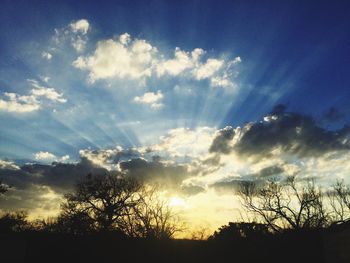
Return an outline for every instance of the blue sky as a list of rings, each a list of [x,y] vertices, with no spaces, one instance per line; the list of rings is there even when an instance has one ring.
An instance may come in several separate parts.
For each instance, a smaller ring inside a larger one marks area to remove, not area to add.
[[[52,114],[44,109],[25,117],[1,112],[1,122],[6,123],[1,130],[1,157],[30,159],[32,151],[55,149],[56,154],[76,155],[80,147],[109,147],[116,143],[126,146],[139,145],[144,141],[152,140],[152,128],[147,129],[147,139],[139,139],[132,126],[116,129],[116,134],[110,135],[100,127],[111,121],[106,117],[95,118],[95,110],[102,114],[116,113],[124,123],[137,121],[150,122],[162,131],[154,131],[156,136],[168,129],[183,124],[192,127],[203,125],[222,127],[256,120],[268,112],[276,103],[285,103],[291,109],[318,116],[332,106],[347,111],[349,95],[349,50],[347,46],[350,37],[348,31],[349,23],[346,15],[348,10],[347,1],[324,2],[320,1],[309,1],[302,3],[291,1],[265,1],[257,3],[253,1],[115,1],[98,4],[94,1],[62,1],[58,3],[48,3],[44,1],[4,1],[1,8],[0,49],[2,56],[0,67],[0,88],[2,92],[25,93],[30,88],[26,79],[38,79],[42,76],[50,76],[51,86],[64,93],[68,100],[62,110],[82,100],[89,101],[80,120],[75,120],[75,128],[82,138],[71,143],[64,140],[66,133],[71,133],[69,125],[52,119]],[[187,53],[196,48],[205,49],[207,57],[240,57],[242,61],[235,70],[238,74],[234,81],[238,86],[236,94],[229,97],[220,90],[215,90],[217,101],[209,101],[208,109],[203,109],[204,101],[209,98],[207,83],[174,79],[148,80],[145,89],[151,91],[166,90],[181,84],[190,88],[197,87],[195,98],[188,99],[171,94],[163,99],[167,104],[160,112],[146,113],[130,103],[117,103],[119,90],[111,91],[116,98],[112,100],[103,80],[90,85],[85,82],[86,73],[75,70],[71,63],[79,55],[67,44],[53,56],[52,61],[46,61],[40,55],[51,47],[55,29],[61,30],[78,19],[86,19],[90,25],[84,54],[91,54],[100,40],[110,39],[126,32],[133,38],[145,40],[170,59],[176,46]],[[183,122],[179,121],[180,116],[187,119]]]
[[[349,130],[350,96],[349,1],[101,1],[5,1],[1,3],[0,16],[0,174],[6,179],[8,174],[41,174],[50,178],[41,182],[34,179],[34,185],[39,185],[44,196],[61,193],[63,182],[57,183],[56,172],[88,171],[96,166],[111,170],[118,169],[137,175],[141,166],[145,174],[152,173],[157,180],[163,175],[171,184],[170,189],[178,193],[196,188],[203,196],[194,195],[189,203],[199,211],[204,209],[201,204],[208,202],[214,206],[219,200],[223,201],[222,212],[230,206],[228,197],[215,194],[212,189],[219,183],[233,182],[234,178],[250,179],[274,170],[278,176],[299,174],[311,178],[318,177],[322,183],[349,177],[348,173],[334,167],[345,167],[349,156]],[[24,208],[33,208],[37,202],[34,197]],[[214,224],[218,225],[232,215],[228,214]],[[23,196],[34,190],[26,187]],[[151,158],[160,155],[161,163]],[[278,103],[286,106],[272,110]],[[35,163],[47,164],[39,167]]]
[[[239,56],[243,61],[237,70],[239,74],[236,80],[240,93],[230,106],[225,105],[221,110],[213,101],[208,112],[216,112],[210,116],[198,116],[209,113],[200,113],[207,91],[205,87],[192,99],[186,103],[186,111],[187,125],[193,127],[199,124],[222,126],[255,120],[265,114],[277,103],[286,103],[290,108],[316,115],[332,106],[346,108],[349,95],[349,51],[346,44],[349,40],[346,1],[337,1],[332,4],[320,1],[298,4],[293,1],[255,3],[248,1],[175,1],[149,1],[129,2],[123,1],[98,4],[93,1],[65,1],[49,4],[44,1],[5,1],[1,8],[0,48],[2,56],[0,67],[0,83],[2,92],[16,91],[19,93],[28,89],[27,79],[35,79],[48,75],[57,85],[81,98],[87,95],[91,109],[97,105],[106,104],[105,108],[98,111],[119,113],[118,106],[109,108],[107,103],[115,103],[107,98],[106,90],[98,87],[106,84],[101,82],[91,87],[84,82],[84,75],[72,69],[71,62],[76,55],[72,49],[61,50],[48,64],[40,55],[49,49],[55,29],[62,29],[74,21],[85,18],[90,24],[86,52],[93,51],[97,41],[112,38],[126,32],[135,38],[144,39],[157,48],[165,55],[171,56],[175,46],[186,52],[200,47],[210,56],[220,57],[224,54],[235,57]],[[47,112],[42,111],[24,120],[20,117],[1,113],[1,120],[8,125],[2,130],[1,157],[29,158],[30,151],[37,149],[41,139],[35,140],[27,129],[20,129],[15,133],[11,132],[16,126],[27,127],[39,137],[38,133],[55,131],[64,133],[68,130],[60,123],[54,123]],[[131,139],[121,135],[110,138],[96,127],[95,131],[85,131],[99,141],[95,145],[87,139],[82,139],[74,145],[64,145],[55,138],[45,140],[46,148],[49,140],[59,148],[55,151],[61,154],[68,151],[70,155],[75,154],[78,146],[112,146],[111,142],[129,146],[140,143],[127,126],[121,133],[131,133]],[[175,122],[182,111],[182,105],[176,101],[183,99],[173,97],[165,109],[160,113],[141,116],[136,111],[133,116],[127,112],[124,121],[161,120]],[[179,82],[170,80],[159,83],[147,83],[149,90],[167,89]],[[86,121],[94,119],[93,114],[86,112]],[[75,127],[81,131],[86,122],[82,121]],[[24,143],[19,142],[24,132],[28,138]],[[191,86],[200,86],[204,83],[185,83]],[[124,111],[128,111],[128,105],[120,105]],[[75,98],[71,98],[68,102],[80,102]],[[28,123],[36,122],[36,126],[31,128]],[[178,124],[163,124],[173,128]],[[32,138],[32,145],[24,145]],[[222,98],[219,93],[219,105]],[[230,103],[229,99],[224,103]]]

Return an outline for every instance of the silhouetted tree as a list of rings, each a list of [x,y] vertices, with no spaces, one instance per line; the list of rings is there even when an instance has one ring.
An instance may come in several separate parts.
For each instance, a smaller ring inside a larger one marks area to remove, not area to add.
[[[62,205],[62,219],[67,223],[71,224],[71,226],[79,224],[79,218],[81,218],[84,223],[92,223],[90,227],[100,230],[123,230],[124,222],[124,217],[128,216],[131,208],[135,207],[139,201],[139,196],[137,193],[142,186],[134,180],[118,175],[107,174],[105,175],[95,176],[89,175],[82,181],[76,184],[75,191],[72,193],[65,195],[66,200]]]
[[[183,230],[183,224],[181,224],[179,217],[175,214],[169,206],[166,199],[161,197],[156,187],[143,186],[138,193],[139,195],[137,205],[130,208],[124,221],[124,229],[127,235],[134,237],[151,238],[163,239],[166,238],[171,238],[175,233]]]
[[[329,193],[328,191],[328,197],[330,204],[332,208],[332,218],[333,224],[345,223],[346,222],[350,220],[350,188],[344,184],[344,181],[338,181],[333,185],[332,189],[333,188]]]
[[[211,236],[209,232],[208,227],[202,226],[197,228],[193,230],[192,231],[190,237],[191,240],[206,240]]]
[[[260,217],[272,230],[279,232],[284,229],[307,229],[324,227],[328,224],[329,220],[324,204],[322,191],[312,182],[297,184],[294,177],[290,177],[285,181],[281,182],[271,181],[267,182],[264,186],[260,187],[251,182],[242,183],[239,193],[243,206],[249,211],[254,213]]]
[[[30,229],[30,225],[28,221],[27,220],[27,213],[24,211],[18,211],[14,212],[10,212],[3,214],[0,218],[0,232],[19,232]]]

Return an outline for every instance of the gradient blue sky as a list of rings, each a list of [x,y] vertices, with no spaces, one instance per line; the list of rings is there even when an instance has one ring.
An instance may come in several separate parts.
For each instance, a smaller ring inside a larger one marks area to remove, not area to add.
[[[349,18],[349,1],[121,1],[62,1],[58,2],[38,1],[2,1],[0,13],[0,91],[27,95],[31,87],[27,79],[39,80],[44,76],[51,77],[46,86],[53,88],[67,99],[67,103],[59,103],[25,115],[0,111],[0,158],[31,159],[36,151],[48,151],[60,156],[68,154],[73,158],[77,158],[79,149],[90,147],[95,148],[111,147],[117,144],[124,146],[138,146],[154,140],[171,128],[183,127],[240,125],[247,121],[254,121],[267,114],[276,103],[286,103],[290,109],[320,117],[329,107],[335,107],[342,111],[349,112],[350,86]],[[87,73],[73,67],[72,62],[80,55],[92,54],[98,41],[115,37],[126,32],[133,38],[144,39],[170,59],[176,47],[189,52],[196,48],[205,49],[207,57],[240,57],[242,61],[233,71],[240,73],[233,80],[238,86],[233,94],[227,94],[220,88],[211,89],[205,81],[184,80],[179,78],[148,79],[143,92],[161,90],[165,95],[163,99],[164,107],[155,111],[129,101],[132,96],[141,96],[143,91],[136,89],[132,91],[134,83],[115,82],[113,88],[108,88],[104,79],[91,84],[86,83]],[[53,47],[52,40],[56,29],[62,29],[78,19],[86,19],[90,24],[85,51],[78,55],[69,44],[58,49],[49,62],[41,54]],[[187,94],[174,94],[171,90],[175,85],[184,86],[197,91],[192,97]],[[75,112],[67,113],[77,105],[81,106]]]

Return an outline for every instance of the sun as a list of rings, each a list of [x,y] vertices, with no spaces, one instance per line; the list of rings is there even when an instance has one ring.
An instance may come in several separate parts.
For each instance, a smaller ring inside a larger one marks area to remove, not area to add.
[[[185,200],[179,197],[174,196],[170,198],[169,201],[169,205],[173,207],[187,207],[187,204]]]

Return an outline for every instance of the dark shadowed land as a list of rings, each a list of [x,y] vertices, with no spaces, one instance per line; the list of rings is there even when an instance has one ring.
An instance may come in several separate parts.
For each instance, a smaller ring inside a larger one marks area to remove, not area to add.
[[[270,236],[251,238],[218,238],[205,241],[197,240],[179,240],[175,239],[161,240],[156,240],[129,238],[124,238],[115,233],[95,234],[84,236],[74,236],[66,234],[60,234],[33,232],[12,233],[2,234],[0,240],[2,258],[7,260],[1,262],[34,262],[38,261],[53,262],[345,262],[349,262],[350,258],[349,246],[350,226],[344,226],[322,231],[304,232],[291,232],[278,236]]]

